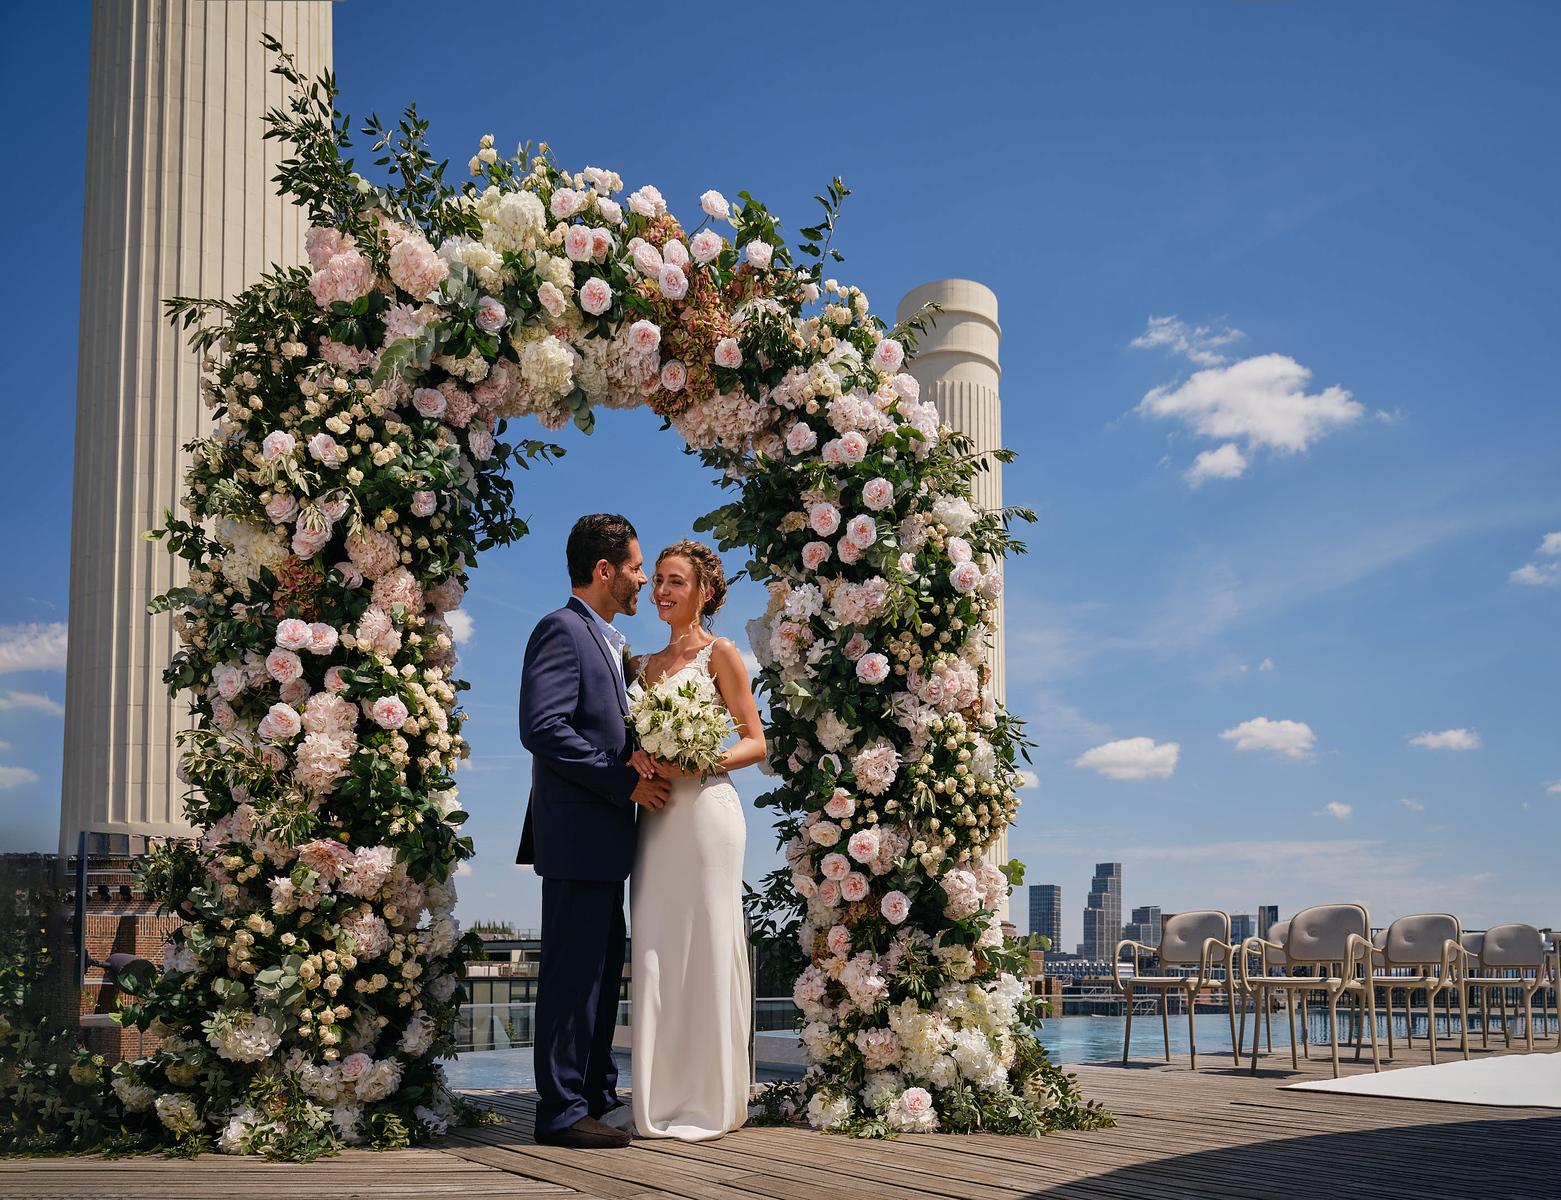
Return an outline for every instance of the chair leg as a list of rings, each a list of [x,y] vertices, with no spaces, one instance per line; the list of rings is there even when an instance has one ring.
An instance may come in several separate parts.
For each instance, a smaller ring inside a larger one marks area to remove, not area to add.
[[[1238,1049],[1244,1044],[1246,1017],[1246,1007],[1249,997],[1243,996],[1240,1006],[1237,1029],[1234,1041]],[[1254,999],[1254,1013],[1256,1012]]]
[[[1460,984],[1459,989],[1461,1034],[1460,1043],[1463,1060],[1468,1061],[1470,1057],[1469,1044],[1469,1024],[1468,993],[1467,984]],[[1451,1019],[1451,997],[1449,996],[1448,1004],[1449,1010],[1449,1019]]]
[[[1255,988],[1253,993],[1254,997],[1254,1017],[1253,1021],[1254,1039],[1251,1056],[1251,1072],[1254,1076],[1257,1070],[1261,1036],[1261,1013],[1257,1005],[1269,1003],[1271,998],[1267,990],[1263,988]]]
[[[1310,1056],[1309,1011],[1309,994],[1303,993],[1299,1000],[1299,1007],[1302,1036],[1301,1045],[1303,1055],[1309,1060]]]
[[[1381,1066],[1381,1060],[1379,1048],[1376,1007],[1375,1000],[1375,990],[1368,978],[1365,989],[1365,996],[1366,1018],[1369,1023],[1373,1066],[1374,1072],[1380,1072]]]
[[[1365,1001],[1361,996],[1351,997],[1351,1014],[1355,1024],[1355,1061],[1360,1062],[1362,1050],[1362,1040],[1364,1033]]]
[[[1482,1049],[1488,1049],[1489,1001],[1489,989],[1482,986],[1478,989],[1479,993],[1482,1022],[1481,1037]]]
[[[1394,1056],[1394,988],[1390,984],[1385,990],[1385,994],[1387,1013],[1387,1029],[1388,1055],[1391,1060]],[[1408,1019],[1412,1024],[1412,992],[1408,992],[1406,1006]]]
[[[1532,1000],[1534,994],[1532,990],[1525,990],[1524,995],[1526,1048],[1529,1053],[1533,1053],[1533,1013]]]
[[[1129,1051],[1133,1014],[1133,986],[1130,982],[1125,988],[1126,1022],[1124,1037],[1122,1061],[1125,1066],[1129,1060]]]
[[[1504,986],[1499,989],[1499,995],[1504,1036],[1506,1048],[1511,1049],[1511,1040],[1510,1021],[1508,1005],[1508,988]]]
[[[1191,1069],[1196,1069],[1196,1047],[1194,1018],[1195,1006],[1192,1000],[1192,995],[1189,991],[1186,996],[1186,1000],[1189,1034],[1189,1042],[1190,1064]]]
[[[1171,1060],[1169,1041],[1169,1003],[1170,987],[1161,988],[1161,997],[1162,1021],[1164,1045],[1164,1055],[1165,1061],[1168,1065]]]
[[[1273,1053],[1272,1036],[1272,1012],[1271,1008],[1264,1009],[1264,1019],[1266,1034],[1266,1047],[1269,1054]]]
[[[1235,1066],[1239,1068],[1241,1041],[1237,1034],[1236,1021],[1236,1002],[1233,981],[1227,989],[1227,1004],[1232,1037],[1233,1058]]]
[[[1329,1030],[1333,1076],[1336,1080],[1339,1076],[1338,1033],[1338,997],[1330,993],[1329,998]]]
[[[1287,1004],[1289,1021],[1290,1045],[1290,1050],[1292,1061],[1292,1071],[1298,1071],[1299,1067],[1297,1056],[1296,1019],[1296,998],[1293,990],[1287,993]]]
[[[1428,988],[1426,992],[1426,1003],[1428,1018],[1428,1036],[1431,1064],[1436,1066],[1437,1060],[1437,1039],[1435,1020],[1435,993]],[[1391,1037],[1391,1011],[1389,1018],[1390,1039]],[[1409,1017],[1412,1023],[1412,1009]]]

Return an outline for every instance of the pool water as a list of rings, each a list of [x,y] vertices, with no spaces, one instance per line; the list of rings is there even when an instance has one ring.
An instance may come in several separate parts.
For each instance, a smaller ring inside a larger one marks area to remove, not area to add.
[[[1066,1064],[1121,1059],[1125,1017],[1068,1016],[1047,1020],[1038,1033],[1054,1062]],[[451,1085],[457,1088],[529,1089],[535,1086],[531,1047],[465,1053],[445,1066]],[[1201,1012],[1194,1017],[1199,1055],[1229,1054],[1231,1049],[1230,1027],[1226,1014]],[[1164,1060],[1164,1045],[1159,1015],[1134,1017],[1130,1057],[1147,1061]],[[1188,1032],[1185,1015],[1172,1015],[1170,1021],[1171,1056],[1186,1061]],[[1275,1014],[1272,1033],[1274,1053],[1288,1057],[1289,1033],[1281,1014]],[[760,1032],[760,1081],[774,1076],[763,1068],[765,1039],[796,1039],[792,1031]],[[1326,1015],[1314,1013],[1309,1034],[1313,1043],[1326,1043]],[[618,1051],[620,1087],[631,1086],[627,1051]],[[1405,1031],[1402,1012],[1395,1019],[1395,1038],[1402,1038]],[[1416,1042],[1426,1033],[1423,1014],[1416,1020]],[[1249,1013],[1243,1045],[1250,1050],[1252,1033]],[[1545,1023],[1554,1030],[1554,1017]],[[1541,1025],[1536,1013],[1536,1034]],[[1443,1024],[1440,1033],[1449,1036]]]

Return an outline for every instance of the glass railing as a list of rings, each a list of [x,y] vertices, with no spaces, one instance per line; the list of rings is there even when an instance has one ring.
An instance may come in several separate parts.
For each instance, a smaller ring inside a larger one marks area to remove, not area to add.
[[[462,1053],[485,1050],[532,1046],[535,1040],[535,1001],[504,1003],[468,1003],[461,1007],[457,1024],[457,1050]],[[763,997],[755,999],[755,1032],[791,1031],[795,1026],[797,1008],[790,997]],[[630,1025],[630,1002],[623,999],[618,1006],[617,1025]]]

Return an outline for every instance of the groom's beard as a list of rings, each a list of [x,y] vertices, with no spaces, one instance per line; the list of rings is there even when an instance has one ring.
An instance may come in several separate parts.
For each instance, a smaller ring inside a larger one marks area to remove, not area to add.
[[[636,615],[639,589],[626,573],[621,572],[614,577],[610,593],[618,609],[626,615]]]

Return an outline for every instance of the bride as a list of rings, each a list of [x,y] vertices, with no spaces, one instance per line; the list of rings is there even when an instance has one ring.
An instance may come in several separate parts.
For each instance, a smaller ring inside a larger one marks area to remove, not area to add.
[[[670,627],[669,643],[642,663],[642,685],[647,688],[686,673],[707,672],[736,726],[739,738],[724,754],[717,774],[701,778],[637,750],[633,764],[643,775],[658,774],[672,781],[671,795],[660,811],[642,813],[631,885],[632,1005],[632,1108],[635,1131],[641,1138],[713,1139],[744,1124],[749,1100],[751,1010],[748,953],[741,901],[745,827],[742,803],[727,773],[763,760],[766,745],[746,668],[735,645],[706,628],[726,597],[726,584],[717,554],[699,541],[683,540],[663,550],[656,563],[652,591],[657,613]]]

